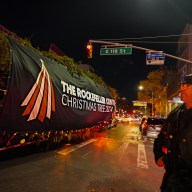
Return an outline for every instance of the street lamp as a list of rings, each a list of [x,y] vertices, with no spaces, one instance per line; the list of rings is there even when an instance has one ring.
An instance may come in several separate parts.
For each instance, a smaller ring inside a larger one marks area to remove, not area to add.
[[[154,105],[153,100],[154,102],[153,93],[153,89],[151,92],[151,98],[152,102],[151,100],[152,108],[152,116],[154,116]],[[141,84],[138,88],[140,88],[138,89],[142,91],[144,88]]]
[[[143,90],[144,89],[142,85],[141,84],[138,88],[140,89],[138,90]]]

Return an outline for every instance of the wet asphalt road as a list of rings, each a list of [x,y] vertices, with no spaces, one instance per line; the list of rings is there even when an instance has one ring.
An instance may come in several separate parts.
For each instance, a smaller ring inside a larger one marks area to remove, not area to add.
[[[159,192],[159,188],[163,172],[163,169],[157,167],[154,162],[152,150],[153,144],[153,140],[142,140],[138,128],[138,124],[133,123],[127,124],[119,123],[117,127],[107,130],[97,134],[97,137],[79,144],[73,145],[65,145],[51,150],[47,152],[37,151],[33,148],[27,150],[21,149],[7,159],[1,159],[0,164],[0,192],[19,192],[23,191],[30,192],[38,192],[42,191],[51,192]]]

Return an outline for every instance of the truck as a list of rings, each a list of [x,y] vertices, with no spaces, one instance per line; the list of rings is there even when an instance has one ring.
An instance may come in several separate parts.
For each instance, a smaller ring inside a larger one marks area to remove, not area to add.
[[[83,73],[70,59],[59,56],[51,55],[33,48],[29,42],[12,37],[1,32],[0,53],[0,99],[1,103],[0,110],[0,152],[9,149],[33,144],[37,145],[43,142],[48,147],[54,143],[58,143],[76,141],[81,141],[95,136],[98,131],[104,129],[109,123],[113,112],[115,108],[115,101],[112,94],[108,88],[94,80],[94,74]]]

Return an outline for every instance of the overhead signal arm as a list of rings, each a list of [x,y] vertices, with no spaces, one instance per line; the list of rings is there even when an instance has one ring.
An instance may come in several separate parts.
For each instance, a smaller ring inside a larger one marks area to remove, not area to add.
[[[128,44],[125,44],[113,42],[106,41],[96,40],[89,40],[89,43],[92,44],[92,43],[105,44],[107,48],[107,45],[111,46],[110,45],[116,46],[129,47],[134,48],[140,50],[146,51],[147,52],[151,52],[162,53],[162,51],[159,51],[146,48],[132,45]],[[170,57],[174,59],[176,59],[184,62],[191,63],[192,65],[192,61],[179,57],[175,56],[170,54],[164,53],[165,56]]]

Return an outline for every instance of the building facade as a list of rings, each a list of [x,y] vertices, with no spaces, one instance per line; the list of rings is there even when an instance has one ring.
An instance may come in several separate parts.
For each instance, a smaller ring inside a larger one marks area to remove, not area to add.
[[[183,102],[181,101],[180,96],[180,82],[182,82],[184,78],[185,75],[192,74],[192,63],[185,62],[181,60],[178,60],[177,63],[177,69],[175,72],[168,75],[167,76],[168,80],[167,78],[168,85],[167,89],[168,107],[168,112],[169,112],[174,108]],[[178,41],[177,54],[178,57],[188,60],[192,61],[192,24],[187,24],[184,29]]]

